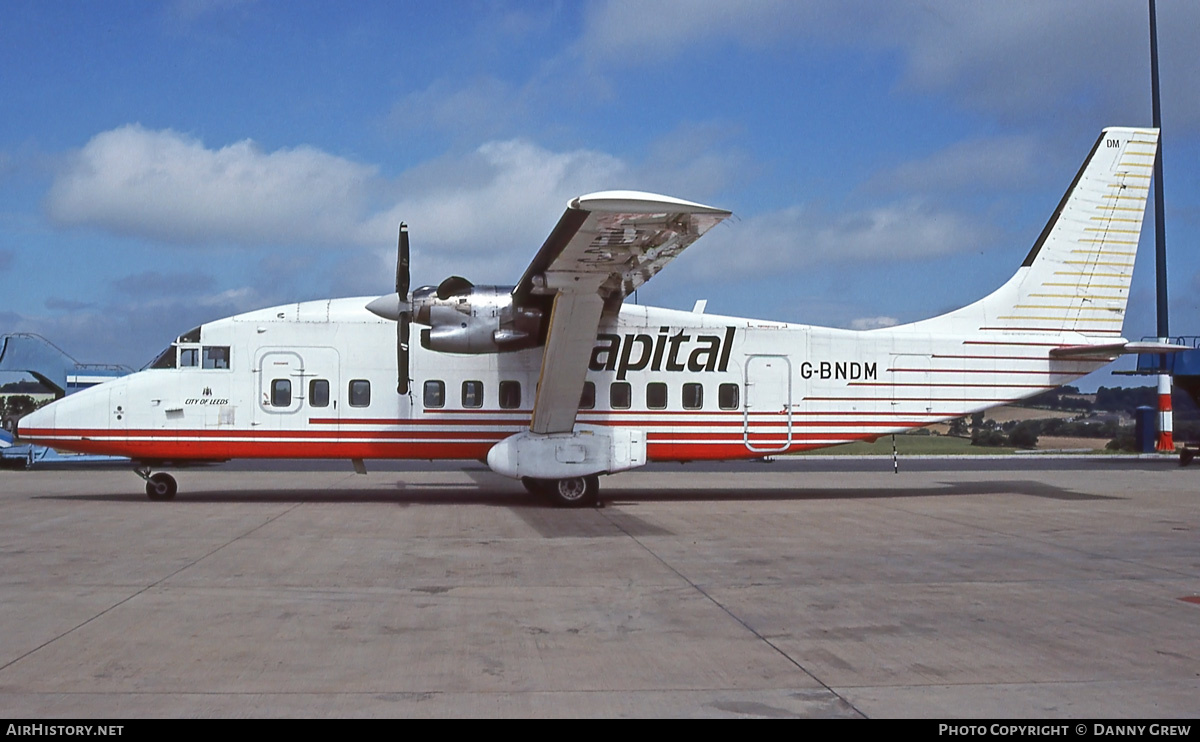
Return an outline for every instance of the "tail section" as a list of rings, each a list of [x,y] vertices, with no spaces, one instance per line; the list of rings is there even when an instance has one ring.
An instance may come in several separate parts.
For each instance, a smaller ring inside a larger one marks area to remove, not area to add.
[[[927,331],[1079,334],[1100,340],[1120,338],[1158,142],[1158,129],[1105,128],[1016,275],[996,292],[965,308],[917,324]]]

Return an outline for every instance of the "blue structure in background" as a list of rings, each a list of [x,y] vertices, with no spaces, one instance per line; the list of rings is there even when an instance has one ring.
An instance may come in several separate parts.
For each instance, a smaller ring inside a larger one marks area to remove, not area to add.
[[[1180,336],[1167,339],[1173,344],[1187,346],[1190,350],[1164,354],[1139,354],[1136,369],[1133,374],[1155,376],[1163,372],[1173,377],[1173,385],[1187,393],[1194,403],[1200,406],[1200,336]],[[1199,449],[1190,442],[1184,442],[1179,458],[1182,465],[1190,463]],[[1158,338],[1143,338],[1147,340],[1155,340]]]

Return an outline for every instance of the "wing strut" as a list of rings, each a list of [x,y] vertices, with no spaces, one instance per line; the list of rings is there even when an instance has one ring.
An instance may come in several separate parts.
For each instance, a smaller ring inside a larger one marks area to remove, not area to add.
[[[530,429],[533,433],[565,433],[573,429],[586,373],[604,306],[598,289],[608,276],[593,274],[569,274],[553,273],[547,275],[548,288],[559,290],[554,300]]]

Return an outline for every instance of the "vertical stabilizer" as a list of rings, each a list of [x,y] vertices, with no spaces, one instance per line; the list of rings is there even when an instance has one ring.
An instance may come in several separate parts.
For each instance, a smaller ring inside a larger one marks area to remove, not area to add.
[[[1079,333],[1100,338],[1117,338],[1121,334],[1137,248],[1150,186],[1158,140],[1157,129],[1113,128],[1105,129],[1015,276],[993,294],[965,308],[927,321],[934,332],[942,329],[1023,332]]]

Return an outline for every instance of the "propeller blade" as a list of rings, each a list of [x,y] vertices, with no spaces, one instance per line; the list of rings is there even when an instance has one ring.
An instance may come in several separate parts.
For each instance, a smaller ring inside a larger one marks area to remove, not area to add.
[[[406,223],[401,223],[399,228],[398,253],[396,272],[396,291],[400,309],[397,319],[397,354],[398,376],[397,392],[406,396],[409,392],[409,347],[411,308],[409,301],[410,269],[410,253],[408,229]]]
[[[396,273],[396,291],[403,301],[407,301],[410,283],[410,257],[408,229],[406,223],[401,223],[399,229],[398,254]]]

